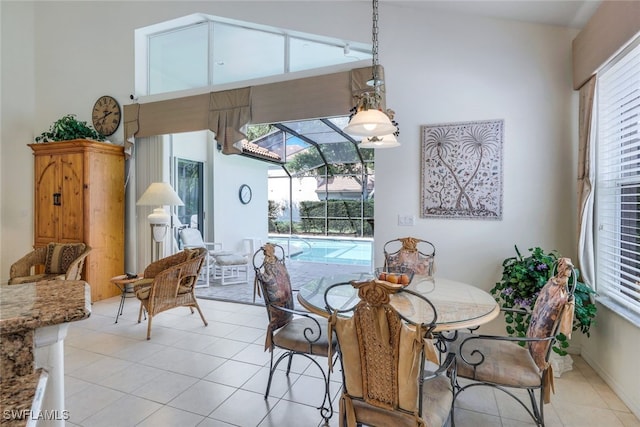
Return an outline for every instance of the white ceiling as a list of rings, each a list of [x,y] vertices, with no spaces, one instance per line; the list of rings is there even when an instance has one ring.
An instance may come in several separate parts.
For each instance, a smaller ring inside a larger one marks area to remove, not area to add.
[[[410,7],[426,9],[434,9],[458,13],[516,20],[528,22],[563,26],[580,29],[584,26],[600,4],[602,0],[472,0],[381,0],[379,1],[404,7]]]

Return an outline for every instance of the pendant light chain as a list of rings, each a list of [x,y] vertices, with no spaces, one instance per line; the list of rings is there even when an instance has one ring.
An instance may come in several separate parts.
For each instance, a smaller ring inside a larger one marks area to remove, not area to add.
[[[372,75],[374,88],[378,88],[379,82],[377,73],[378,57],[378,16],[379,18],[378,9],[378,0],[373,0],[372,28]]]

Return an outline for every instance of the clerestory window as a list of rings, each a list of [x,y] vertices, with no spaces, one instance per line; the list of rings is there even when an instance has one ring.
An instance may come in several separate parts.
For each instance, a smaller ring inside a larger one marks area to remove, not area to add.
[[[238,82],[371,59],[371,45],[282,29],[202,14],[196,14],[136,30],[136,94],[141,96],[230,84]]]

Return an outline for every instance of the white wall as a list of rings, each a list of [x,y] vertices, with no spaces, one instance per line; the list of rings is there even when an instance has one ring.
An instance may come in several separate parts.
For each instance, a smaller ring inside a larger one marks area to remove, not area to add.
[[[10,264],[32,249],[33,239],[33,158],[31,150],[25,145],[33,141],[37,129],[32,128],[36,107],[35,68],[35,47],[36,41],[34,7],[33,3],[20,4],[0,2],[0,44],[1,59],[0,80],[1,95],[0,104],[0,179],[2,186],[0,190],[1,215],[0,244],[0,284],[8,281]]]
[[[380,9],[380,61],[385,67],[388,106],[396,110],[402,147],[378,153],[376,161],[376,261],[381,263],[383,242],[399,236],[414,235],[433,241],[438,249],[438,274],[473,283],[488,291],[500,277],[502,259],[514,255],[513,244],[524,250],[537,245],[573,257],[576,237],[575,195],[577,143],[576,95],[571,88],[571,41],[577,32],[563,28],[449,14],[382,3]],[[363,42],[370,41],[371,19],[369,2],[150,2],[50,2],[0,2],[2,53],[2,229],[1,278],[7,280],[10,263],[31,247],[33,236],[32,156],[26,144],[64,113],[76,113],[82,120],[90,120],[90,108],[99,96],[109,93],[125,104],[133,90],[133,29],[196,12],[211,14]],[[504,178],[504,215],[502,221],[419,219],[420,125],[486,119],[505,119]],[[214,183],[224,183],[225,191],[216,191],[215,207],[216,223],[215,239],[230,241],[256,233],[267,226],[247,220],[250,209],[266,212],[267,187],[260,172],[244,174],[244,157],[215,155]],[[640,345],[638,330],[602,308],[593,336],[583,343],[588,359],[636,413],[640,415],[640,391],[627,367],[635,367]],[[246,181],[254,190],[254,201],[242,207],[237,197],[238,186]],[[397,227],[397,214],[416,215],[415,227]],[[114,136],[122,142],[122,128]]]
[[[640,348],[638,327],[601,304],[597,304],[598,310],[596,325],[591,328],[591,338],[583,340],[581,354],[626,405],[640,418],[640,386],[638,380],[640,376],[640,367],[637,361]],[[615,399],[610,399],[611,404],[615,404]]]
[[[228,156],[216,151],[214,158],[213,173],[213,181],[215,188],[213,195],[213,203],[214,225],[213,236],[209,236],[213,241],[223,243],[225,249],[243,251],[243,239],[247,238],[261,240],[263,243],[267,241],[268,217],[267,163],[242,156]],[[252,191],[252,199],[247,205],[242,204],[239,198],[239,187],[244,184],[248,184]]]
[[[401,147],[376,153],[376,241],[380,243],[400,235],[417,234],[436,244],[438,269],[441,274],[472,282],[488,291],[499,277],[502,259],[515,255],[514,243],[525,253],[532,246],[558,250],[568,256],[574,256],[575,226],[575,168],[577,131],[570,77],[571,39],[576,33],[567,29],[469,17],[416,13],[410,9],[400,9],[391,14],[385,10],[380,19],[380,62],[384,65],[388,89],[387,106],[394,109],[399,122]],[[504,118],[504,200],[502,220],[420,219],[420,125]],[[415,227],[397,227],[397,214],[414,214],[417,219]],[[380,263],[382,252],[380,244],[376,246],[376,258]]]

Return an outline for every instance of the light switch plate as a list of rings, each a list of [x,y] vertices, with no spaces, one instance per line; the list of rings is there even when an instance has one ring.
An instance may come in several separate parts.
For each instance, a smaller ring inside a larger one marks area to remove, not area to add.
[[[415,224],[415,215],[403,214],[399,214],[398,217],[398,226],[414,226]]]

